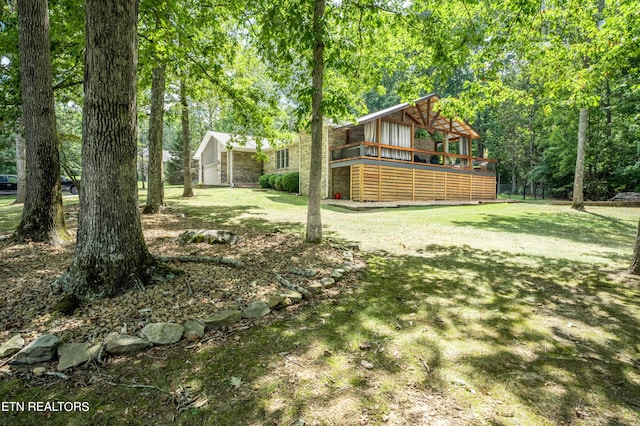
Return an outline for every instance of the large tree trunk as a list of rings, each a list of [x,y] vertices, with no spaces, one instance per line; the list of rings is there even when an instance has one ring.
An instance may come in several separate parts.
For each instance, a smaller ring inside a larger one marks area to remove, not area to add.
[[[640,275],[640,221],[638,225],[638,229],[631,265],[629,271],[630,274]]]
[[[25,140],[23,136],[21,125],[18,125],[16,135],[16,168],[18,180],[16,198],[14,204],[24,204],[25,200],[26,186],[26,153]]]
[[[312,86],[312,113],[311,132],[312,130],[309,188],[306,235],[306,241],[312,243],[318,243],[322,241],[322,227],[320,203],[321,196],[322,155],[323,113],[321,105],[323,93],[324,51],[324,24],[325,0],[315,0],[314,6],[313,27],[314,40]]]
[[[164,203],[163,178],[162,162],[163,156],[163,124],[164,104],[165,82],[165,65],[160,65],[153,68],[152,75],[151,110],[149,129],[149,136],[148,151],[149,155],[148,170],[148,188],[147,201],[143,213],[148,214],[154,214],[159,212],[160,208]]]
[[[61,193],[60,171],[52,79],[47,0],[20,0],[18,4],[19,22],[19,35],[21,74],[22,104],[26,160],[26,179],[25,196],[22,219],[14,235],[14,240],[58,243],[68,238],[65,224]]]
[[[585,108],[580,109],[578,133],[578,142],[576,163],[574,180],[573,197],[571,208],[579,210],[584,210],[584,193],[583,188],[585,155],[588,120],[588,110]]]
[[[187,91],[186,77],[183,77],[180,82],[180,95],[181,111],[182,133],[183,163],[183,177],[184,187],[182,197],[193,197],[193,189],[191,173],[191,159],[190,136],[189,110],[186,89]]]
[[[58,282],[70,298],[80,301],[112,296],[134,287],[138,288],[150,282],[159,264],[149,253],[143,237],[137,201],[136,166],[136,86],[137,40],[136,28],[137,0],[86,0],[85,100],[83,114],[83,187],[81,192],[76,251],[72,264]]]

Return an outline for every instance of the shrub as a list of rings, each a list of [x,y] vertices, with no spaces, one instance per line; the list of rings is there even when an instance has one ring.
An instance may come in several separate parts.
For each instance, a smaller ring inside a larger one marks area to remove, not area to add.
[[[276,190],[281,191],[283,190],[283,175],[277,175],[275,179],[274,186]]]
[[[275,184],[276,178],[279,176],[275,174],[271,174],[273,175],[269,175],[269,185],[270,187],[275,189],[276,188]]]
[[[262,188],[271,188],[271,186],[269,182],[270,174],[266,174],[259,177],[259,186]]]
[[[299,172],[291,172],[287,173],[283,176],[282,183],[283,189],[288,192],[293,193],[299,193]]]

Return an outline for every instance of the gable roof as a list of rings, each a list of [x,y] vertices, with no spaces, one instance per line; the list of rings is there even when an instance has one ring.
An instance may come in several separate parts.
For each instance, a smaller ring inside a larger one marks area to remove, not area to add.
[[[432,93],[417,100],[400,104],[375,112],[362,116],[356,120],[356,124],[363,124],[399,111],[405,111],[413,121],[422,126],[435,130],[452,132],[458,135],[471,137],[473,139],[480,138],[479,133],[470,125],[466,122],[450,118],[440,114],[440,110],[437,105],[441,98],[437,93]],[[349,127],[355,125],[353,124],[346,126]]]
[[[239,151],[256,152],[259,143],[262,150],[267,150],[269,146],[263,146],[261,141],[256,141],[252,136],[244,136],[212,131],[207,131],[193,157],[196,158],[200,157],[210,142],[214,140],[226,147],[229,146],[233,149]]]

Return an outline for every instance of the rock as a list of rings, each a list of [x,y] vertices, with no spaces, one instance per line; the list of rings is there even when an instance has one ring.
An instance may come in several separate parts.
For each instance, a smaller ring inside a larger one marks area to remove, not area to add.
[[[325,277],[326,278],[322,278],[321,283],[322,284],[324,288],[331,288],[335,287],[335,281],[333,278]]]
[[[135,336],[119,334],[120,333],[110,333],[105,339],[104,343],[106,352],[115,355],[139,352],[153,345],[150,341]]]
[[[266,302],[262,301],[254,301],[246,308],[242,312],[242,317],[248,319],[258,318],[268,314],[271,310],[269,306]]]
[[[283,296],[277,295],[273,295],[268,297],[266,302],[269,307],[269,308],[273,309],[280,305],[283,301],[286,298]]]
[[[353,261],[354,256],[352,251],[344,251],[343,254],[343,258],[348,261],[350,262]]]
[[[374,367],[374,366],[371,362],[364,360],[363,359],[360,363],[360,365],[366,369],[373,369]]]
[[[32,364],[49,361],[55,358],[57,347],[63,342],[60,338],[54,335],[42,335],[21,350],[16,354],[15,363]]]
[[[219,329],[237,322],[242,319],[242,312],[238,310],[224,310],[216,313],[209,317],[205,318],[201,320],[204,324],[206,329]]]
[[[341,279],[346,272],[344,269],[340,268],[336,268],[331,272],[330,277],[337,280]]]
[[[43,375],[47,372],[47,369],[44,367],[37,367],[32,370],[32,371],[35,376],[39,377]]]
[[[339,269],[341,269],[345,271],[345,273],[350,273],[353,269],[353,268],[350,263],[344,263],[340,265]]]
[[[617,195],[610,199],[610,201],[640,201],[640,193],[634,192],[622,192],[617,194]]]
[[[183,322],[184,331],[183,336],[186,340],[193,341],[201,339],[204,336],[205,328],[204,324],[196,320],[191,321]]]
[[[285,298],[289,298],[292,303],[299,303],[302,299],[303,298],[302,294],[294,290],[289,289],[287,290],[286,290],[282,293],[280,293],[280,296]]]
[[[142,336],[154,344],[159,345],[172,344],[178,342],[182,337],[185,328],[180,324],[165,322],[160,322],[158,323],[152,323],[148,324],[142,329],[141,334]]]
[[[320,292],[323,288],[322,282],[314,281],[309,284],[306,287],[308,291],[315,294],[316,293]]]
[[[317,275],[317,271],[316,270],[297,268],[291,268],[290,271],[293,274],[311,278]]]
[[[58,361],[57,371],[63,371],[86,363],[97,358],[103,345],[97,344],[92,346],[88,343],[64,343],[57,347]]]
[[[178,241],[182,243],[194,243],[205,242],[209,244],[235,244],[238,240],[238,236],[230,231],[220,230],[198,230],[188,229],[178,237]]]
[[[9,340],[0,346],[0,358],[3,358],[11,356],[20,351],[23,347],[25,342],[21,335],[18,334],[9,339]]]

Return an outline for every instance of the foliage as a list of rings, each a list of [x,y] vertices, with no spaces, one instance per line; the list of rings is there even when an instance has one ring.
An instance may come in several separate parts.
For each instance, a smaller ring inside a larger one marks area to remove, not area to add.
[[[274,189],[281,191],[284,189],[283,184],[283,175],[279,174],[275,176],[274,183]]]
[[[268,179],[270,187],[275,189],[276,180],[278,176],[277,174],[271,174],[273,175],[269,175],[269,179]]]
[[[259,184],[261,188],[266,188],[264,189],[272,188],[269,182],[269,180],[271,176],[271,174],[265,174],[259,177]]]
[[[284,191],[292,193],[299,193],[299,172],[290,172],[283,175],[282,180],[282,187]]]

